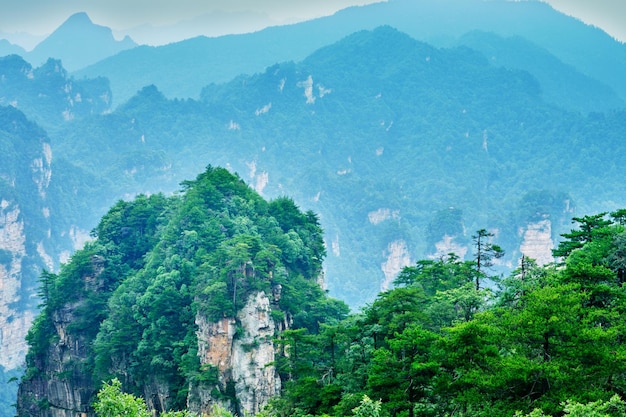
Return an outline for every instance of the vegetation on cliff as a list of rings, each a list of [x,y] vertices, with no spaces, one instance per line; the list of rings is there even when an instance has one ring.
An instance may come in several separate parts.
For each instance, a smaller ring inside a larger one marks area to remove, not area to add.
[[[113,199],[143,191],[171,191],[182,178],[210,163],[232,167],[273,200],[266,201],[225,170],[210,168],[172,197],[154,194],[116,203],[93,231],[93,240],[57,273],[41,274],[41,312],[28,336],[30,351],[18,401],[19,415],[42,416],[56,408],[91,413],[97,389],[110,380],[157,411],[184,409],[200,387],[238,411],[235,385],[221,381],[216,368],[198,360],[197,318],[233,319],[241,336],[236,314],[255,291],[271,294],[271,317],[285,331],[274,341],[278,354],[274,363],[283,385],[283,395],[271,402],[265,413],[278,416],[347,415],[369,411],[385,416],[499,416],[585,413],[617,415],[623,404],[611,394],[624,396],[623,285],[625,278],[623,211],[574,218],[579,225],[554,252],[564,263],[539,267],[523,256],[519,269],[501,282],[488,286],[479,249],[467,257],[452,255],[420,261],[402,271],[394,288],[377,296],[392,242],[406,243],[406,261],[435,253],[443,236],[471,249],[469,231],[479,229],[476,238],[494,235],[508,253],[505,262],[517,262],[523,231],[531,222],[550,221],[555,241],[576,202],[577,210],[614,209],[623,205],[625,112],[609,111],[623,105],[614,92],[589,79],[521,40],[476,33],[459,41],[460,48],[438,49],[388,27],[356,33],[307,57],[303,62],[276,64],[262,73],[203,88],[198,100],[170,100],[154,86],[147,86],[127,102],[111,112],[109,83],[104,79],[73,81],[54,59],[36,70],[16,55],[1,59],[5,104],[15,105],[49,130],[52,139],[13,108],[0,108],[0,145],[5,151],[0,193],[5,198],[47,202],[22,207],[26,228],[37,226],[21,266],[39,270],[44,254],[57,254],[68,247],[49,239],[61,235],[66,243],[75,224],[92,225]],[[38,154],[20,148],[21,139],[45,149],[43,163],[54,153],[56,169],[46,193],[31,186],[36,177],[22,167],[37,168]],[[371,303],[349,318],[344,304],[327,298],[317,282],[328,246],[329,291],[356,306]],[[25,311],[37,303],[32,278],[11,306]],[[301,212],[285,192],[320,214]],[[0,249],[0,262],[6,264],[17,258]],[[502,55],[508,44],[516,44],[514,55]],[[320,229],[321,219],[328,231],[325,246]]]
[[[298,346],[298,359],[288,363],[294,377],[285,386],[284,395],[269,406],[274,416],[319,415],[349,416],[365,395],[381,400],[381,416],[504,416],[581,415],[624,416],[626,389],[626,348],[622,341],[626,326],[626,295],[624,284],[626,232],[624,226],[624,210],[573,219],[577,226],[555,250],[562,262],[542,267],[527,259],[509,276],[490,288],[476,290],[471,281],[477,272],[477,261],[463,261],[454,256],[420,261],[414,266],[405,268],[396,281],[396,288],[380,294],[374,302],[337,325],[325,326],[319,336],[294,335],[292,346]]]
[[[228,386],[219,386],[213,367],[200,367],[195,319],[199,313],[215,321],[225,317],[235,317],[249,295],[260,291],[270,294],[279,286],[280,296],[273,307],[275,316],[290,327],[313,331],[323,324],[344,317],[349,310],[345,304],[329,299],[319,285],[325,251],[317,216],[311,212],[302,213],[288,197],[267,202],[238,178],[224,169],[210,167],[194,181],[185,181],[181,194],[168,198],[161,195],[139,196],[130,202],[120,201],[105,215],[92,233],[94,240],[77,252],[58,274],[42,273],[40,294],[43,307],[28,336],[30,348],[27,358],[27,370],[20,387],[18,415],[44,415],[48,408],[68,408],[67,403],[82,413],[91,410],[91,400],[102,383],[115,377],[122,381],[125,390],[142,396],[151,384],[166,392],[165,409],[174,410],[186,407],[189,386],[199,381],[211,383],[216,395],[237,402]],[[52,381],[82,393],[75,398],[50,398],[47,387]]]
[[[75,254],[59,274],[43,273],[41,281],[42,311],[29,334],[28,368],[20,386],[18,415],[45,415],[46,410],[58,407],[41,384],[63,383],[86,396],[79,412],[92,412],[97,390],[102,387],[97,407],[102,407],[102,395],[113,389],[112,399],[145,407],[140,399],[152,383],[167,391],[165,407],[156,412],[184,411],[193,385],[212,386],[212,399],[228,399],[233,411],[239,412],[232,385],[220,385],[214,366],[200,366],[195,318],[198,313],[217,321],[242,309],[246,295],[261,291],[270,293],[279,285],[282,294],[273,306],[276,322],[289,323],[274,341],[278,347],[274,365],[282,381],[282,394],[271,401],[262,416],[350,416],[370,411],[382,416],[536,416],[601,412],[609,416],[623,416],[626,387],[626,348],[621,341],[626,330],[626,295],[624,288],[626,265],[626,210],[574,218],[577,226],[554,251],[560,262],[542,267],[525,258],[511,275],[502,279],[488,276],[485,267],[502,252],[486,230],[477,231],[472,258],[464,261],[453,254],[434,260],[422,260],[402,271],[391,290],[382,293],[358,313],[348,316],[345,304],[327,298],[317,283],[325,251],[317,218],[312,212],[302,213],[288,197],[267,202],[225,169],[210,167],[195,180],[184,182],[182,192],[174,197],[140,196],[133,201],[116,203],[93,232],[94,241]],[[58,350],[69,349],[70,355],[58,354]]]
[[[390,243],[402,242],[411,261],[433,254],[445,233],[462,246],[471,238],[462,231],[474,231],[486,226],[499,231],[498,243],[509,248],[506,261],[515,262],[522,239],[519,230],[527,227],[530,219],[550,219],[554,241],[575,213],[617,209],[626,203],[619,198],[624,170],[620,157],[625,151],[623,112],[587,113],[571,112],[546,100],[545,91],[552,85],[528,72],[494,62],[489,55],[467,47],[437,48],[388,26],[356,33],[320,49],[301,61],[274,64],[263,72],[204,87],[198,99],[170,99],[155,86],[147,86],[109,114],[74,119],[54,133],[55,152],[101,180],[103,196],[121,196],[143,190],[168,192],[209,164],[230,167],[266,197],[273,198],[287,193],[301,206],[319,213],[329,251],[325,267],[329,292],[356,308],[374,300],[383,283],[393,280],[380,267],[388,260]],[[453,227],[439,214],[452,208],[456,216]],[[546,72],[560,75],[560,66],[547,64]],[[523,52],[517,60],[535,63],[533,56]]]

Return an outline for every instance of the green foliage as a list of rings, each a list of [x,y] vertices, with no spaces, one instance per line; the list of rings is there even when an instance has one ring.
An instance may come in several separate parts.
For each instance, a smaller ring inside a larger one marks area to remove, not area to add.
[[[564,409],[565,415],[573,417],[622,417],[626,416],[626,403],[618,395],[614,395],[607,401],[599,400],[591,403],[583,404],[569,400],[565,404]]]
[[[119,380],[114,379],[109,383],[105,383],[98,393],[96,402],[94,404],[94,409],[98,417],[119,417],[123,416],[134,417],[149,417],[152,415],[148,410],[144,400],[122,391],[122,385]]]
[[[622,417],[626,416],[626,403],[617,395],[613,395],[608,401],[600,400],[584,404],[569,400],[564,403],[563,415],[573,417]],[[546,416],[543,411],[539,409],[535,409],[530,414],[522,414],[520,411],[516,412],[515,417],[539,417]]]
[[[302,341],[284,346],[285,350],[302,349],[302,354],[293,353],[290,359],[283,358],[282,375],[299,371],[302,366],[292,367],[294,359],[307,358],[313,362],[311,370],[327,365],[329,353],[317,358],[317,346],[306,332],[316,334],[326,325],[336,324],[347,316],[348,308],[344,303],[329,299],[318,283],[325,251],[317,217],[311,212],[301,213],[292,201],[285,198],[268,203],[238,178],[224,169],[209,167],[196,180],[184,182],[182,193],[169,198],[159,194],[150,196],[140,195],[130,202],[118,201],[101,220],[91,234],[95,240],[76,253],[58,274],[44,272],[41,277],[42,310],[29,334],[30,349],[25,380],[66,377],[80,371],[92,381],[94,392],[103,380],[117,381],[108,390],[123,388],[136,395],[144,393],[147,385],[156,384],[168,390],[166,410],[183,410],[186,406],[190,388],[198,386],[212,391],[212,395],[234,401],[234,383],[222,381],[215,366],[201,366],[198,354],[197,317],[216,322],[226,317],[233,320],[252,295],[263,292],[272,298],[272,317],[281,318],[276,327],[289,323],[295,334],[303,334]],[[61,337],[80,342],[84,352],[53,375],[46,374],[49,345],[59,338],[55,324],[60,312],[73,314]],[[329,399],[337,396],[336,390],[324,387]],[[307,379],[298,377],[293,379],[303,387]],[[291,340],[289,331],[281,338]]]
[[[359,406],[353,409],[354,417],[380,417],[381,401],[373,401],[366,395],[364,395]]]
[[[488,277],[486,271],[494,265],[494,261],[504,256],[504,250],[498,245],[491,243],[490,239],[494,237],[494,234],[484,229],[480,229],[472,237],[475,251],[473,255],[473,259],[476,267],[475,280],[475,287],[477,291],[480,290],[480,281],[483,279]]]
[[[226,84],[205,86],[199,100],[169,99],[153,85],[142,89],[127,103],[108,114],[70,122],[52,134],[56,158],[75,161],[83,171],[79,176],[65,170],[55,174],[72,183],[89,175],[107,191],[99,193],[117,198],[143,190],[172,192],[181,178],[189,178],[205,166],[209,157],[211,164],[229,164],[235,172],[250,173],[244,180],[264,185],[263,194],[276,201],[267,207],[287,234],[273,241],[291,265],[310,275],[316,252],[321,253],[297,226],[302,220],[290,215],[288,194],[306,210],[313,208],[328,232],[326,246],[330,252],[325,268],[329,292],[356,308],[374,300],[378,287],[370,283],[384,280],[380,266],[390,243],[401,239],[416,258],[431,256],[444,235],[454,236],[453,242],[464,245],[471,241],[471,232],[486,224],[499,231],[497,243],[510,249],[504,263],[514,263],[520,234],[530,221],[549,220],[556,240],[573,210],[588,211],[600,200],[612,206],[621,204],[619,182],[605,179],[623,177],[622,165],[624,119],[620,113],[585,115],[568,112],[545,102],[546,89],[526,71],[535,61],[518,58],[522,71],[506,67],[467,47],[440,49],[420,42],[389,26],[354,34],[333,45],[321,49],[302,62],[277,64],[251,76],[242,76]],[[316,100],[307,104],[302,87],[306,73],[312,74]],[[251,226],[240,216],[227,229]],[[216,235],[224,231],[210,227],[197,231]],[[255,112],[269,103],[273,104],[268,114]],[[198,212],[192,217],[198,221],[210,215]],[[271,173],[270,181],[264,183],[265,173]],[[414,25],[404,25],[403,30],[414,30]],[[247,195],[241,200],[256,205]]]
[[[43,273],[41,281],[42,313],[35,321],[28,340],[31,346],[25,380],[42,378],[46,348],[58,337],[52,319],[54,312],[66,307],[59,293],[70,294],[81,303],[74,307],[79,318],[68,327],[68,332],[90,342],[91,354],[82,362],[69,363],[56,377],[84,369],[96,380],[118,379],[103,389],[143,393],[142,383],[157,381],[169,387],[169,411],[184,409],[190,385],[214,390],[212,394],[233,400],[233,384],[221,386],[216,367],[200,367],[195,321],[198,313],[214,320],[233,316],[248,297],[258,291],[274,292],[273,316],[293,326],[277,336],[275,364],[284,390],[264,411],[267,415],[316,415],[349,416],[361,413],[413,416],[462,415],[467,416],[622,415],[624,406],[614,394],[626,395],[626,351],[621,338],[626,329],[626,298],[622,284],[624,231],[619,210],[610,216],[586,216],[587,236],[577,241],[578,231],[570,234],[580,247],[570,252],[560,269],[552,265],[541,267],[526,257],[510,276],[500,281],[498,290],[475,288],[479,260],[482,268],[488,267],[500,249],[489,242],[490,232],[477,231],[475,260],[463,261],[453,254],[434,260],[422,260],[404,269],[391,289],[382,293],[359,313],[349,315],[346,305],[327,298],[316,281],[320,265],[311,255],[294,256],[289,245],[305,238],[314,245],[320,228],[314,216],[299,214],[290,200],[269,204],[251,195],[236,177],[211,167],[195,182],[186,182],[184,195],[168,200],[158,196],[153,215],[143,210],[150,198],[138,197],[136,211],[120,201],[100,224],[97,240],[78,252],[59,274]],[[125,224],[150,224],[151,236],[141,237],[147,248],[144,256],[128,256],[119,249],[138,237],[132,233],[117,237],[119,210],[131,211]],[[313,251],[322,257],[323,249]]]
[[[603,212],[595,215],[589,215],[581,217],[574,217],[571,223],[578,223],[578,229],[561,235],[567,240],[560,242],[558,247],[553,252],[553,256],[565,258],[575,250],[583,247],[585,243],[601,238],[607,234],[607,226],[611,225],[612,221],[605,218],[607,213]]]
[[[623,228],[616,216],[597,234],[568,256],[563,268],[537,266],[532,260],[523,259],[521,266],[500,282],[498,292],[475,289],[476,261],[461,261],[455,256],[433,260],[422,260],[403,270],[396,281],[398,287],[383,293],[360,313],[324,329],[318,336],[300,332],[291,334],[285,345],[299,350],[287,356],[290,383],[286,384],[280,410],[300,410],[313,415],[351,416],[361,397],[380,398],[380,415],[430,416],[447,415],[477,416],[622,415],[623,404],[618,396],[626,394],[626,351],[621,342],[622,332],[626,330],[625,314],[626,301],[619,275]],[[307,395],[312,389],[319,393],[335,384],[341,387],[324,406],[319,397]],[[315,358],[324,358],[324,352],[333,352],[332,361],[323,366]]]
[[[480,54],[466,48],[436,49],[388,27],[354,34],[337,45],[320,50],[302,63],[275,65],[263,73],[204,89],[201,100],[169,100],[152,85],[114,113],[70,122],[54,129],[55,175],[64,185],[52,185],[48,196],[62,197],[50,209],[65,209],[77,218],[91,215],[76,194],[93,203],[142,190],[170,190],[180,177],[205,165],[207,156],[242,171],[273,173],[265,191],[270,197],[300,189],[298,197],[323,214],[302,213],[293,200],[282,197],[266,202],[225,169],[209,168],[194,181],[183,182],[183,192],[170,200],[158,194],[116,204],[94,230],[95,243],[81,251],[57,274],[42,274],[42,313],[29,336],[29,378],[43,368],[36,360],[56,336],[52,317],[70,305],[78,318],[67,329],[92,356],[83,365],[97,381],[118,374],[126,387],[134,391],[151,369],[176,392],[174,405],[183,404],[186,383],[203,372],[194,358],[194,315],[203,314],[214,320],[233,315],[255,291],[276,292],[273,316],[308,332],[299,341],[307,350],[304,376],[291,371],[300,409],[349,410],[368,386],[371,365],[377,361],[380,380],[385,378],[382,359],[398,360],[393,341],[417,325],[445,340],[435,343],[439,348],[455,337],[485,344],[485,352],[475,353],[478,370],[467,364],[468,374],[457,375],[450,364],[424,391],[443,398],[442,407],[469,413],[512,398],[530,403],[553,402],[571,393],[566,363],[577,369],[593,369],[596,380],[571,377],[604,396],[603,385],[621,393],[620,379],[601,371],[608,354],[601,346],[615,347],[618,366],[625,264],[623,227],[624,211],[576,218],[581,229],[564,235],[567,240],[554,253],[565,260],[562,271],[526,265],[506,282],[497,300],[480,287],[490,263],[502,253],[497,245],[482,247],[485,229],[477,231],[474,264],[460,261],[421,261],[398,281],[401,287],[379,296],[359,315],[345,321],[346,305],[325,298],[317,284],[325,252],[319,223],[327,223],[333,255],[326,269],[330,290],[356,305],[374,299],[386,247],[396,239],[405,241],[411,254],[425,255],[444,233],[457,235],[488,222],[514,242],[525,223],[549,217],[556,225],[570,199],[565,192],[537,191],[549,186],[572,193],[581,204],[616,200],[622,185],[605,178],[623,178],[623,113],[585,116],[564,112],[542,101],[547,91],[527,72],[496,67]],[[87,104],[108,90],[107,80],[73,81],[54,59],[35,71],[18,57],[7,57],[6,79],[20,78],[20,87],[37,105],[21,99],[19,104],[46,121],[50,112],[59,123],[68,97],[61,93],[71,83]],[[1,196],[40,199],[31,174],[13,175],[41,156],[31,151],[46,143],[45,134],[13,109],[0,109],[2,153]],[[469,384],[480,370],[492,378],[462,394],[443,390],[447,378]],[[302,95],[302,73],[315,74],[316,103],[306,103]],[[42,206],[24,207],[25,227],[44,221]],[[491,328],[486,318],[525,342],[518,344]],[[596,350],[566,353],[564,346],[581,342]],[[312,406],[311,387],[320,387],[323,400]],[[263,116],[254,111],[270,101],[273,111]],[[93,198],[87,178],[98,184],[98,199]],[[489,356],[495,349],[512,360]],[[32,234],[39,243],[47,228]],[[23,267],[37,268],[27,257]],[[542,319],[529,325],[533,313]],[[86,104],[86,112],[102,113]],[[556,309],[542,308],[542,303],[554,304]]]

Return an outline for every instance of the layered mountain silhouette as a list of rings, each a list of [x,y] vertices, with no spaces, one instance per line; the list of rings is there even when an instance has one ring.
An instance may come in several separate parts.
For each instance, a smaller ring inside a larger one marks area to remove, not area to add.
[[[183,179],[193,178],[208,165],[228,167],[269,200],[289,194],[301,208],[319,213],[328,254],[324,266],[328,292],[358,307],[389,286],[400,267],[425,256],[444,256],[446,249],[470,256],[472,231],[488,227],[507,253],[504,266],[515,268],[527,227],[542,222],[548,245],[570,228],[571,215],[612,210],[626,206],[623,191],[625,140],[625,47],[604,33],[537,2],[446,0],[423,2],[392,0],[385,3],[347,9],[333,16],[299,24],[269,28],[257,33],[213,38],[200,37],[161,47],[133,46],[130,41],[115,41],[109,29],[94,25],[84,13],[73,16],[31,54],[13,55],[0,59],[0,99],[7,164],[0,176],[1,200],[20,205],[25,225],[34,226],[28,249],[34,262],[16,304],[23,311],[36,305],[34,280],[43,262],[55,266],[89,231],[112,203],[142,193],[175,192]],[[21,147],[12,130],[25,125],[23,138],[42,154]],[[4,265],[16,257],[0,251]],[[236,227],[252,227],[238,218]]]
[[[450,225],[441,222],[439,213],[452,207],[461,212],[457,220],[468,233],[484,226],[507,231],[512,240],[500,243],[510,251],[511,262],[520,243],[518,231],[538,215],[551,218],[555,239],[568,223],[574,204],[587,212],[597,210],[598,200],[622,205],[617,199],[621,185],[608,180],[600,190],[596,181],[623,177],[619,156],[623,149],[621,113],[594,114],[585,117],[574,111],[566,111],[547,101],[540,82],[527,71],[493,65],[490,58],[466,46],[439,49],[387,26],[370,31],[360,31],[317,51],[298,63],[282,63],[267,68],[266,72],[204,87],[198,100],[170,100],[154,86],[146,87],[111,114],[74,120],[54,134],[57,155],[74,162],[91,175],[103,176],[100,185],[111,199],[138,191],[168,191],[176,188],[176,184],[209,164],[229,167],[269,198],[289,193],[305,208],[320,212],[329,250],[326,279],[331,293],[357,305],[370,298],[384,285],[388,285],[395,267],[413,258],[431,254]],[[460,245],[467,244],[468,236],[455,236]],[[390,256],[397,255],[398,264],[392,265]]]
[[[15,54],[20,55],[24,55],[26,52],[23,48],[18,45],[11,44],[8,40],[4,39],[0,39],[0,56],[5,56]]]
[[[374,28],[381,25],[390,25],[416,38],[440,47],[456,45],[460,36],[475,30],[494,33],[502,37],[521,37],[550,53],[563,64],[570,66],[580,73],[608,86],[622,99],[626,99],[626,81],[622,75],[626,70],[626,45],[619,43],[602,31],[558,12],[545,3],[467,0],[422,1],[392,0],[387,2],[345,9],[331,16],[297,24],[269,28],[253,34],[234,35],[212,38],[200,37],[160,47],[142,47],[120,53],[76,73],[77,76],[105,76],[111,80],[115,103],[120,104],[145,85],[154,84],[168,97],[197,97],[202,86],[215,82],[225,82],[242,73],[252,74],[278,62],[302,60],[315,50],[358,30]],[[532,69],[532,59],[520,69]]]
[[[0,106],[11,106],[26,112],[31,120],[48,129],[73,119],[106,112],[110,109],[110,92],[108,80],[102,77],[91,80],[86,79],[76,80],[70,79],[60,60],[50,58],[41,66],[34,68],[19,55],[10,55],[5,57],[0,57]]]
[[[542,87],[542,92],[545,100],[557,106],[583,112],[598,111],[608,111],[626,107],[626,101],[607,85],[577,70],[574,66],[565,64],[545,49],[519,36],[509,37],[502,37],[490,32],[474,31],[461,37],[458,44],[467,46],[482,53],[494,66],[499,66],[527,71],[537,78]]]
[[[26,54],[26,59],[31,63],[36,66],[46,62],[48,58],[60,59],[67,71],[74,71],[130,48],[137,46],[133,40],[127,37],[119,41],[114,38],[110,28],[94,24],[86,13],[77,13],[68,18],[64,23],[30,52]]]

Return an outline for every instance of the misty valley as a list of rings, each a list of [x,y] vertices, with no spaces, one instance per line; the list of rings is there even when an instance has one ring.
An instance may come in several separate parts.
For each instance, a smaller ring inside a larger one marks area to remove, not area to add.
[[[535,1],[390,1],[342,10],[331,16],[241,35],[194,38],[158,47],[137,45],[129,38],[118,40],[83,13],[73,16],[31,52],[0,42],[0,417],[203,416],[626,416],[626,225],[626,140],[626,46],[599,30]]]

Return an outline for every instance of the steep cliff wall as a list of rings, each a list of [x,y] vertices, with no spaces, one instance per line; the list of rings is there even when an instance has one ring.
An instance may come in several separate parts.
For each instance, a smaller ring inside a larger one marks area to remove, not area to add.
[[[190,410],[199,413],[209,413],[213,404],[217,403],[243,413],[257,413],[271,398],[279,393],[281,384],[274,363],[276,353],[273,340],[276,333],[276,325],[271,315],[272,307],[270,300],[264,292],[259,292],[250,295],[243,309],[238,313],[236,318],[224,318],[216,322],[207,321],[206,317],[198,314],[196,321],[198,328],[198,353],[202,366],[212,366],[218,370],[218,388],[223,394],[230,386],[234,393],[236,404],[222,396],[212,396],[209,390],[194,390],[190,396]]]
[[[280,391],[281,383],[275,364],[278,355],[273,344],[277,333],[293,326],[315,332],[321,323],[347,313],[347,306],[332,303],[320,286],[321,264],[325,251],[318,221],[313,213],[301,213],[293,201],[286,198],[266,202],[237,177],[224,170],[210,167],[194,181],[185,182],[185,194],[165,198],[161,195],[139,196],[132,202],[120,201],[104,216],[94,231],[94,240],[73,255],[58,273],[43,274],[41,290],[44,307],[30,331],[26,374],[20,383],[17,412],[20,417],[46,417],[93,416],[91,405],[101,382],[118,377],[126,391],[143,397],[150,409],[157,413],[187,408],[198,413],[208,413],[214,404],[221,404],[238,413],[256,413]],[[314,307],[330,304],[330,312]]]
[[[21,298],[22,261],[27,256],[26,247],[26,236],[24,230],[24,222],[20,215],[20,206],[3,199],[0,203],[0,253],[4,259],[0,267],[0,365],[6,369],[15,369],[23,362],[27,347],[24,336],[32,321],[34,313],[26,311],[17,311],[14,306]]]
[[[0,197],[0,366],[6,371],[16,370],[23,367],[27,351],[26,335],[33,322],[41,301],[38,296],[39,280],[42,270],[55,271],[58,267],[64,253],[66,261],[73,248],[74,237],[83,235],[75,232],[80,228],[74,226],[73,230],[63,230],[73,219],[58,222],[60,218],[68,213],[63,212],[63,208],[72,206],[72,195],[63,195],[63,189],[54,189],[55,170],[53,166],[53,151],[46,133],[35,124],[28,120],[22,112],[12,107],[0,107]],[[46,392],[50,392],[49,398],[65,397],[71,391],[55,383],[47,387]],[[16,395],[16,384],[4,384],[0,381],[4,398]],[[0,404],[0,417],[13,416],[13,410],[9,404]],[[58,323],[71,319],[68,312],[73,310],[73,306],[68,306],[69,310],[59,311]],[[60,358],[62,350],[75,344],[67,340],[59,352],[50,351],[50,356]]]
[[[77,331],[76,326],[81,321],[81,317],[87,307],[88,299],[83,298],[72,300],[52,311],[48,320],[41,315],[36,326],[49,328],[47,338],[55,343],[48,343],[44,354],[36,358],[37,368],[32,368],[25,378],[30,382],[21,385],[18,394],[18,415],[23,416],[68,417],[81,417],[89,415],[90,405],[95,389],[94,383],[89,373],[85,372],[85,366],[88,366],[88,359],[90,339],[87,331]],[[100,276],[104,269],[103,258],[96,256],[90,258],[89,272],[83,280],[84,289],[88,291],[99,291],[101,286]]]
[[[400,239],[389,243],[387,249],[383,254],[386,258],[385,262],[381,264],[381,270],[383,271],[385,278],[381,285],[381,292],[389,289],[393,281],[404,267],[410,265],[411,261],[407,244],[404,240]]]
[[[80,307],[82,303],[73,303],[54,314],[54,325],[58,339],[57,343],[51,344],[47,352],[45,363],[42,367],[45,371],[31,378],[28,385],[21,385],[18,394],[18,406],[20,410],[19,416],[74,417],[87,416],[94,389],[93,383],[87,374],[81,372],[80,364],[84,362],[87,346],[84,338],[76,337],[67,330],[75,319],[75,310]]]
[[[552,238],[552,223],[548,218],[534,222],[530,222],[525,229],[520,230],[520,233],[523,239],[520,248],[521,253],[530,258],[535,259],[538,265],[544,265],[554,261],[552,254],[552,250],[554,247],[554,242]]]
[[[0,148],[4,150],[0,156],[0,365],[6,369],[14,369],[22,365],[26,351],[25,335],[34,317],[35,297],[35,284],[40,270],[45,266],[52,268],[54,263],[46,251],[53,246],[50,230],[49,210],[46,195],[52,175],[52,153],[49,143],[41,131],[27,120],[19,111],[9,108],[0,108]]]

